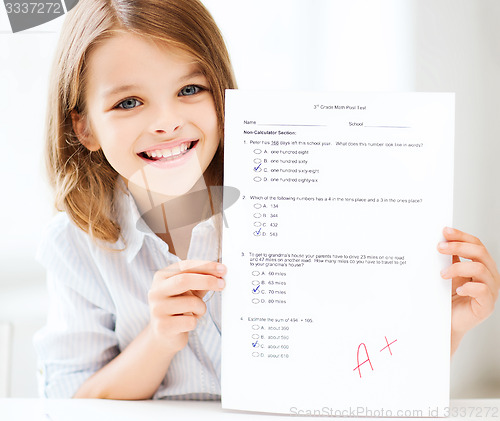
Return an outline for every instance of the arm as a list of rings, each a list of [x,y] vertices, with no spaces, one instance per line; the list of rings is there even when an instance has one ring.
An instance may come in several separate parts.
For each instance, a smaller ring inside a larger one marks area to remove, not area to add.
[[[495,303],[498,297],[500,285],[500,275],[494,260],[479,239],[471,235],[452,228],[444,228],[443,233],[446,241],[439,243],[438,248],[440,253],[453,256],[452,265],[441,272],[441,276],[445,279],[452,279],[452,314],[451,337],[451,355],[455,352],[466,332],[487,318],[493,312]],[[462,262],[459,257],[471,260]]]
[[[84,382],[74,396],[76,398],[141,399],[147,399],[152,397],[162,382],[174,355],[186,345],[188,340],[188,333],[196,328],[197,319],[205,313],[206,306],[202,299],[208,290],[221,291],[225,285],[222,276],[225,272],[225,266],[214,262],[182,261],[156,272],[149,295],[149,303],[151,320],[148,325],[134,341],[114,359]]]

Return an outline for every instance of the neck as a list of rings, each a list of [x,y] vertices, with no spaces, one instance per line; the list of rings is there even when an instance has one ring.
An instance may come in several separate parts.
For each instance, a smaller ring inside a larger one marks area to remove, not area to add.
[[[182,259],[186,258],[193,228],[202,221],[212,216],[210,196],[204,178],[200,178],[190,190],[181,196],[167,196],[145,189],[130,182],[126,181],[128,187],[136,203],[142,217],[151,229],[164,241],[169,245],[170,251]]]

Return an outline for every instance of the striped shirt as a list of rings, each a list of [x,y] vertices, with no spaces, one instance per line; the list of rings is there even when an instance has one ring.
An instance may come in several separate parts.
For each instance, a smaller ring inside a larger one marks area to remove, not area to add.
[[[57,214],[47,226],[36,257],[46,268],[50,302],[47,323],[33,338],[38,357],[41,395],[50,398],[68,398],[73,396],[85,380],[113,359],[145,328],[149,321],[148,292],[156,271],[180,260],[168,250],[168,245],[153,233],[141,217],[131,194],[117,190],[116,201],[123,238],[112,246],[118,249],[126,247],[123,251],[107,251],[95,244],[89,236],[72,223],[66,213]],[[207,311],[199,321],[195,330],[189,333],[188,344],[174,356],[164,379],[152,399],[186,399],[209,400],[220,399],[220,292],[216,292],[206,301]],[[216,261],[218,233],[211,218],[197,225],[193,230],[187,258]]]

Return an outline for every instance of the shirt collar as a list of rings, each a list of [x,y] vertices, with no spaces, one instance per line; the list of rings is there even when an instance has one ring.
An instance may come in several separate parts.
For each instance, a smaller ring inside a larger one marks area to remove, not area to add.
[[[151,231],[147,225],[142,219],[134,199],[121,177],[118,177],[115,193],[114,201],[121,231],[121,236],[117,243],[118,248],[122,249],[129,264],[137,254],[143,244],[145,236],[148,230]]]
[[[123,249],[128,264],[132,261],[142,247],[146,236],[152,237],[154,241],[162,241],[150,228],[141,216],[135,201],[131,193],[128,189],[123,180],[119,177],[117,183],[115,194],[115,204],[118,215],[118,220],[121,230],[121,237],[117,243],[118,249]],[[188,258],[194,258],[206,260],[217,260],[217,247],[210,247],[201,253],[196,250],[193,250],[192,246],[197,243],[197,237],[217,243],[217,235],[213,216],[195,226],[192,233],[191,244],[188,254]],[[168,245],[164,244],[164,245],[168,251]]]

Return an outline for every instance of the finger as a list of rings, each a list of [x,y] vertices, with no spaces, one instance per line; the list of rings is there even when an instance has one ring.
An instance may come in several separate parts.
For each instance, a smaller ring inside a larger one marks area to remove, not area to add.
[[[190,314],[199,317],[203,316],[206,312],[206,304],[200,298],[193,295],[185,296],[170,297],[159,305],[157,310],[155,307],[156,312],[155,315],[171,316],[175,315]]]
[[[482,254],[482,258],[478,258],[477,260],[481,261],[485,264],[496,278],[498,274],[498,270],[495,262],[482,242],[477,237],[454,228],[448,227],[443,228],[443,234],[446,240],[450,242],[457,242],[473,244],[479,247],[475,250],[481,254]],[[459,253],[456,253],[462,257],[469,258],[475,260],[472,257],[468,257]],[[443,254],[449,254],[448,252]]]
[[[177,315],[164,320],[161,324],[161,330],[166,331],[174,332],[176,333],[180,333],[192,331],[196,329],[198,319],[193,315]]]
[[[205,296],[209,291],[210,290],[193,290],[192,293],[196,296],[203,300]]]
[[[193,295],[200,298],[201,299],[203,299],[206,294],[211,291],[213,292],[213,290],[189,290],[179,296],[189,295]]]
[[[473,310],[476,316],[482,319],[486,318],[487,316],[491,314],[494,308],[494,304],[495,300],[491,292],[485,284],[474,282],[468,282],[456,290],[457,294],[461,296],[468,296],[472,298],[476,301],[477,305],[475,307],[473,304]]]
[[[492,293],[495,291],[495,281],[490,271],[486,267],[485,265],[479,262],[457,262],[441,272],[441,276],[445,279],[453,278],[454,281],[457,277],[460,281],[458,283],[463,283],[471,279],[477,283],[485,283]],[[464,278],[470,278],[468,279],[462,279]]]
[[[165,268],[159,270],[157,273],[161,274],[164,278],[168,278],[176,275],[180,273],[201,273],[221,277],[226,273],[226,266],[220,263],[216,262],[208,261],[188,260],[184,260],[175,263]]]
[[[465,242],[480,245],[483,243],[476,237],[472,235],[456,229],[449,227],[445,227],[443,230],[443,235],[447,241],[454,241]]]
[[[446,241],[438,243],[438,249],[440,253],[448,255],[455,255],[475,261],[480,262],[487,266],[490,271],[496,271],[496,265],[494,261],[489,254],[486,248],[482,245],[475,244],[462,242],[447,242]]]
[[[157,282],[157,286],[151,290],[152,294],[165,297],[181,295],[189,291],[209,291],[207,290],[219,291],[223,289],[225,285],[225,280],[216,276],[194,273],[180,273],[175,276],[162,280],[164,281]]]
[[[484,264],[479,262],[467,261],[465,262],[458,262],[453,264],[441,272],[441,276],[445,279],[449,279],[457,277],[464,277],[471,278],[475,281],[483,282],[487,282],[488,278],[492,278],[491,274]]]
[[[465,283],[470,282],[470,278],[456,277],[455,276],[452,280],[452,295],[456,294],[456,289],[460,287],[465,284]]]
[[[454,276],[456,277],[452,277],[452,294],[456,294],[455,292],[457,288],[461,286],[465,283],[470,281],[470,278],[466,278],[459,276]],[[461,262],[459,256],[453,254],[452,259],[452,264],[459,263]],[[444,279],[448,279],[446,271],[447,271],[447,268],[441,271],[441,275]]]

